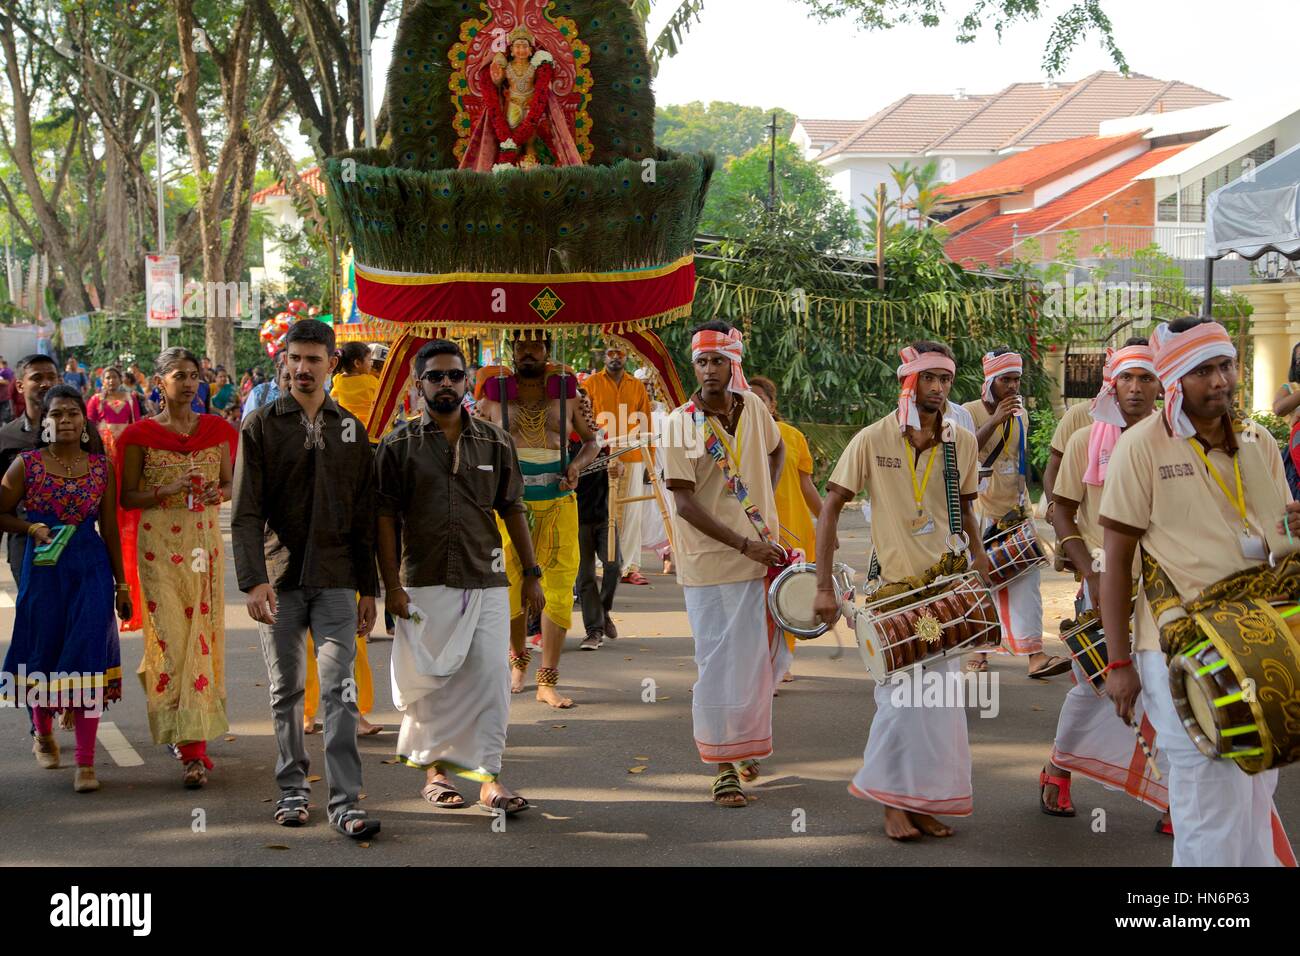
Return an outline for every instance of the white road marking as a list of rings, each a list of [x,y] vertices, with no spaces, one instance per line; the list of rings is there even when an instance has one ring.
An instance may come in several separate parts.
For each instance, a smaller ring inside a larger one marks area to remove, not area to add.
[[[131,745],[119,728],[112,721],[101,721],[98,731],[97,742],[108,752],[110,756],[119,767],[141,766],[144,762],[142,758]]]

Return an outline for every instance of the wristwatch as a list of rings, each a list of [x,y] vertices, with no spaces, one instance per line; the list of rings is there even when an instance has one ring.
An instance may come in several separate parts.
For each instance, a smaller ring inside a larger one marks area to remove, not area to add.
[[[531,567],[523,569],[522,574],[525,576],[534,577],[540,579],[543,575],[543,571],[539,565],[535,565]]]

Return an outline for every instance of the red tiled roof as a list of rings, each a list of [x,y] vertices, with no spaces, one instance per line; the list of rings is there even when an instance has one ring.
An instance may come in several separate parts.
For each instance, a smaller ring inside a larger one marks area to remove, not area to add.
[[[996,263],[1001,253],[1008,249],[1017,238],[1021,240],[1049,230],[1073,216],[1130,186],[1137,175],[1186,148],[1185,143],[1151,149],[1042,206],[1026,212],[1000,215],[989,219],[951,239],[945,245],[946,254],[955,262]]]
[[[317,165],[300,172],[299,178],[312,192],[319,196],[325,195],[326,188],[320,174],[320,169]],[[253,205],[257,205],[272,197],[290,195],[282,180],[251,195],[251,201]]]
[[[1015,154],[953,182],[942,186],[940,190],[940,200],[947,202],[1018,193],[1034,184],[1095,160],[1114,150],[1139,142],[1143,133],[1139,132],[1111,137],[1085,136],[1048,144]]]

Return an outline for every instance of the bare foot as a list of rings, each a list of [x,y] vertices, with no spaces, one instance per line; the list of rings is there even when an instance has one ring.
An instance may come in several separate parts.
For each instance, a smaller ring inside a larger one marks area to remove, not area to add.
[[[520,693],[524,688],[526,677],[526,671],[519,668],[511,668],[511,693],[514,694]]]
[[[795,678],[792,672],[788,671],[783,677],[781,682],[793,682]]]
[[[930,815],[915,813],[907,813],[908,819],[927,835],[937,837],[951,837],[955,831],[951,828],[941,823]]]
[[[310,718],[304,717],[303,722],[303,732],[307,735],[312,735],[320,732],[320,725],[316,722],[314,718]]]
[[[383,732],[383,726],[371,723],[362,716],[358,716],[357,736],[369,736]]]
[[[884,807],[885,834],[892,839],[900,841],[911,841],[919,839],[922,834],[912,823],[911,815],[904,811],[890,807]]]
[[[537,690],[536,699],[547,704],[556,709],[568,709],[575,706],[573,700],[559,694],[555,687],[551,686],[539,686]]]

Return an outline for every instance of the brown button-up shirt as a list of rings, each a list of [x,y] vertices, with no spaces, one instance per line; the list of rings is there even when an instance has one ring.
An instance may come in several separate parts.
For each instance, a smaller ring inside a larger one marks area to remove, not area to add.
[[[318,414],[320,448],[304,423],[305,413],[292,394],[283,394],[272,403],[259,407],[243,420],[233,488],[232,542],[239,587],[244,593],[268,581],[277,591],[304,588],[351,588],[366,596],[377,596],[378,584],[374,550],[375,520],[373,453],[363,424],[327,396]]]
[[[401,579],[405,587],[447,586],[466,590],[507,586],[501,538],[494,514],[505,516],[524,511],[523,483],[512,440],[500,427],[461,411],[461,434],[453,448],[428,412],[395,428],[381,441],[376,457],[378,513],[398,519],[401,527],[402,560]]]

